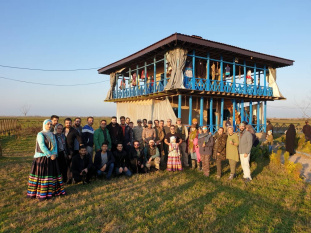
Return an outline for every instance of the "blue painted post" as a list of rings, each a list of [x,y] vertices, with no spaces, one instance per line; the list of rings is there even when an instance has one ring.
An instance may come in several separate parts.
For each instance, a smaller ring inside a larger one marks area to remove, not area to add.
[[[118,82],[118,74],[116,74],[116,98],[118,98],[118,87],[119,89]]]
[[[252,101],[250,101],[249,104],[249,124],[252,125],[252,118],[253,114]]]
[[[221,107],[220,122],[220,126],[223,127],[223,123],[224,109],[224,98],[221,98]]]
[[[132,97],[132,91],[131,87],[132,83],[129,83],[132,81],[130,75],[129,78],[128,82],[129,86],[128,84],[129,92],[129,96],[126,97]],[[122,74],[123,80],[125,80],[124,74],[123,76]]]
[[[189,96],[189,115],[188,122],[190,126],[192,123],[192,96]]]
[[[266,81],[266,66],[264,66],[264,96],[267,96]]]
[[[182,101],[182,97],[179,93],[178,98],[178,118],[181,118],[181,107]]]
[[[246,72],[246,63],[244,60],[244,94],[248,93],[247,92],[247,88],[246,75],[247,75]]]
[[[235,77],[236,79],[235,72],[236,74],[236,69],[235,58],[233,61],[233,82],[232,86],[233,84],[232,92],[235,93],[237,93],[235,91],[236,85],[236,81]]]
[[[236,99],[233,99],[233,108],[232,123],[234,128],[234,132],[236,130],[235,119],[236,121],[235,117],[236,103]]]
[[[206,90],[209,91],[210,91],[210,55],[208,52],[207,57],[207,74],[206,83],[207,81],[206,86]]]
[[[154,57],[154,80],[153,89],[153,93],[157,92],[156,91],[156,85],[157,87],[156,82],[156,57]]]
[[[145,77],[144,82],[144,92],[146,96],[147,93],[147,77],[148,79],[147,74],[147,64],[145,61],[144,66],[144,73]],[[138,66],[137,67],[138,69]]]
[[[266,132],[266,122],[267,118],[266,120],[267,106],[267,101],[264,101],[264,132]]]
[[[210,132],[213,133],[213,98],[210,98],[210,103],[209,108],[210,112],[209,110],[210,116]]]
[[[220,60],[220,70],[221,68],[220,75],[220,91],[223,92],[224,91],[224,87],[223,72],[223,58],[221,55]]]
[[[129,80],[133,81],[131,78],[131,68],[129,68]],[[132,85],[133,86],[132,84],[134,83],[131,83],[130,87],[130,89]]]
[[[257,73],[256,68],[256,62],[254,65],[254,93],[253,91],[254,95],[257,95],[257,85],[256,82],[257,84],[256,75],[256,71]]]
[[[203,109],[204,103],[204,98],[202,97],[200,97],[200,126],[203,126],[203,117],[204,107]]]
[[[194,91],[195,87],[195,50],[193,50],[192,65],[192,77],[193,75],[192,80],[192,88]]]
[[[257,132],[261,131],[260,130],[260,118],[259,120],[260,116],[259,114],[260,108],[260,103],[258,100],[257,105]]]
[[[241,113],[240,111],[241,115],[241,121],[245,121],[244,114],[244,101],[242,98],[241,103]]]
[[[166,57],[166,53],[164,56],[164,89],[167,83],[167,70]]]

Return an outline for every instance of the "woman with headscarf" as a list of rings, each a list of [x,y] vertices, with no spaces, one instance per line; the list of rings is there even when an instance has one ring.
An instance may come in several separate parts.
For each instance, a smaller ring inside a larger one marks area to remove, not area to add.
[[[61,124],[56,124],[54,129],[54,133],[56,140],[57,144],[57,148],[58,156],[57,158],[61,174],[62,174],[63,182],[66,183],[67,181],[67,173],[68,167],[67,165],[68,153],[66,145],[66,138],[62,131],[63,131],[63,125]]]
[[[199,133],[198,138],[198,142],[199,150],[202,162],[202,166],[203,172],[205,176],[209,177],[210,173],[210,160],[213,153],[213,148],[214,142],[212,134],[208,132],[207,126],[203,126],[203,132]]]
[[[238,161],[239,163],[239,154],[238,150],[239,140],[238,136],[235,132],[234,134],[234,128],[231,126],[227,127],[228,135],[226,146],[226,157],[229,161],[230,169],[230,175],[228,179],[231,180],[235,178],[236,176],[236,165]]]
[[[192,120],[192,124],[193,123],[189,129],[188,148],[188,153],[190,154],[192,163],[191,165],[192,169],[196,169],[195,168],[197,164],[197,156],[195,152],[195,148],[194,141],[196,137],[197,139],[198,134],[197,125],[197,121],[195,118]]]
[[[290,125],[287,131],[286,132],[286,152],[287,150],[290,154],[291,155],[295,154],[295,144],[296,136],[296,132],[295,128],[293,124],[290,124]]]
[[[36,198],[40,200],[50,199],[54,196],[66,195],[63,185],[62,177],[59,168],[57,160],[57,143],[54,134],[50,131],[52,123],[51,120],[48,119],[43,122],[43,130],[37,134],[35,154],[31,170],[29,177],[28,186],[27,196],[31,198]]]

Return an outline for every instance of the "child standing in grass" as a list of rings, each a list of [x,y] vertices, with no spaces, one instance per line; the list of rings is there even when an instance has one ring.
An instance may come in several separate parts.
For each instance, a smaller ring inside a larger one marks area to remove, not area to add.
[[[170,137],[169,153],[168,155],[167,170],[170,171],[181,171],[182,169],[182,167],[180,157],[179,145],[176,142],[176,138],[177,137],[174,136]]]

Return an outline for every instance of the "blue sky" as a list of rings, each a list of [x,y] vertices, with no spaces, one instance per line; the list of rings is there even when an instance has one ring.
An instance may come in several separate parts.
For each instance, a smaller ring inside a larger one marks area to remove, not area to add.
[[[295,60],[294,66],[278,69],[277,83],[287,100],[268,103],[268,117],[302,117],[299,105],[304,106],[311,101],[310,86],[311,62],[311,51],[310,47],[311,37],[311,1],[168,1],[31,1],[10,1],[0,0],[0,65],[48,69],[72,69],[102,67],[131,54],[176,32],[192,35],[199,35],[206,39],[212,40],[260,52]],[[91,83],[107,80],[107,82],[93,85],[62,87],[35,85],[0,79],[0,115],[21,115],[20,108],[27,104],[31,106],[29,115],[47,115],[56,114],[60,115],[83,116],[91,115],[100,116],[114,115],[116,111],[116,104],[103,102],[109,88],[108,76],[99,75],[96,70],[69,72],[47,72],[12,69],[0,67],[0,77],[43,83],[51,83],[68,85],[78,83]]]

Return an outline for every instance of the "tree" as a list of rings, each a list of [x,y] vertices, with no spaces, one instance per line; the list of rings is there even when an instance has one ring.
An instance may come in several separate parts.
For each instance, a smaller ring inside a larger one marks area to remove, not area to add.
[[[25,116],[27,115],[31,107],[30,105],[26,104],[24,105],[20,108],[21,113]]]

